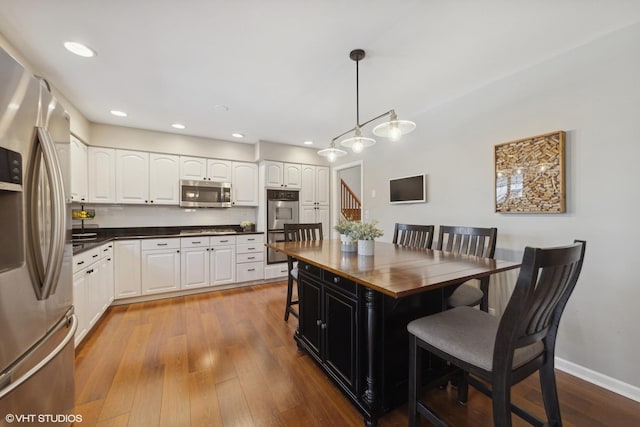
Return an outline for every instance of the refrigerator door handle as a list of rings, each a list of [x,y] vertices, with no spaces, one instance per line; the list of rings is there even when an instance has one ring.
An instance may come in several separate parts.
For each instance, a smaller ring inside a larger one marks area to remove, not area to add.
[[[64,338],[45,358],[40,361],[28,371],[16,379],[11,381],[12,372],[19,366],[15,366],[3,375],[5,377],[10,381],[6,387],[0,389],[0,399],[11,392],[32,377],[58,355],[74,337],[78,324],[77,317],[73,314],[69,314],[62,319],[62,321],[50,332],[52,333],[63,327],[69,327],[69,330]],[[37,351],[37,347],[30,351],[30,353]],[[26,354],[21,360],[27,358],[29,354]]]
[[[63,261],[65,240],[65,207],[64,190],[62,174],[56,151],[54,142],[46,129],[42,127],[36,127],[37,135],[36,149],[34,151],[34,160],[32,164],[30,193],[28,212],[30,219],[29,231],[31,235],[31,255],[37,270],[38,286],[34,286],[37,298],[41,300],[46,299],[55,292]],[[51,233],[48,250],[48,259],[45,264],[40,248],[40,228],[38,224],[37,204],[40,161],[40,156],[44,161],[44,167],[48,179],[51,204]]]

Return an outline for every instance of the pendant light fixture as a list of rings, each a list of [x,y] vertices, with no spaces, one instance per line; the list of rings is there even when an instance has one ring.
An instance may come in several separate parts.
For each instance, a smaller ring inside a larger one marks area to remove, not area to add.
[[[385,137],[393,141],[397,141],[401,136],[414,130],[416,126],[414,122],[403,120],[398,120],[396,113],[393,109],[375,117],[363,123],[360,123],[359,116],[359,61],[365,57],[365,51],[361,49],[355,49],[350,52],[349,57],[356,62],[356,123],[355,127],[333,138],[329,148],[318,151],[318,155],[326,157],[331,163],[338,157],[346,155],[346,151],[336,148],[335,143],[338,139],[354,131],[354,136],[341,141],[340,145],[344,147],[351,148],[354,153],[362,152],[364,148],[374,145],[376,143],[375,139],[362,136],[361,128],[378,119],[388,116],[390,120],[377,126],[372,130],[374,134],[381,137]]]

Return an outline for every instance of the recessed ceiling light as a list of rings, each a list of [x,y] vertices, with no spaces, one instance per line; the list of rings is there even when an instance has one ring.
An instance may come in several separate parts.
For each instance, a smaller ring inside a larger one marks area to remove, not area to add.
[[[213,106],[213,110],[217,112],[225,112],[229,110],[229,108],[228,106],[219,104],[220,105],[215,105]]]
[[[92,57],[96,55],[95,50],[94,52],[91,48],[81,43],[68,41],[64,43],[64,47],[69,51],[79,56],[84,57]]]
[[[304,144],[307,145],[312,145],[313,143],[313,141],[309,140],[304,141]]]
[[[110,113],[115,116],[120,117],[127,117],[127,113],[123,112],[124,111],[115,110],[111,110]]]
[[[244,134],[236,132],[237,133],[232,133],[232,136],[236,138],[244,138],[245,136]]]
[[[173,128],[178,129],[185,129],[186,126],[182,124],[178,123],[175,123],[171,125]]]

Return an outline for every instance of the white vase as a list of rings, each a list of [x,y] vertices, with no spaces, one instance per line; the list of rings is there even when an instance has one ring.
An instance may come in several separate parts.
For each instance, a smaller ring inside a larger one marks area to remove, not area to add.
[[[374,254],[374,247],[375,241],[373,240],[358,240],[358,255],[369,256],[375,255]]]
[[[341,242],[341,250],[344,252],[356,252],[357,250],[357,241],[354,240],[349,236],[345,234],[341,234],[340,236]]]

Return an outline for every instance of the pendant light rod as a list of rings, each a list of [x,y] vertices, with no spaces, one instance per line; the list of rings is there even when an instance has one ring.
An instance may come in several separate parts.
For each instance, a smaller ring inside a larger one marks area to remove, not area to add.
[[[392,115],[395,114],[394,110],[392,109],[369,120],[363,123],[358,125],[361,128],[367,125],[372,122],[377,120],[388,115]],[[331,142],[334,142],[340,138],[356,130],[356,127],[354,127],[350,129],[333,138]]]
[[[357,127],[360,127],[359,112],[359,61],[365,57],[365,52],[361,49],[357,49],[350,52],[350,58],[356,62],[356,123]]]

